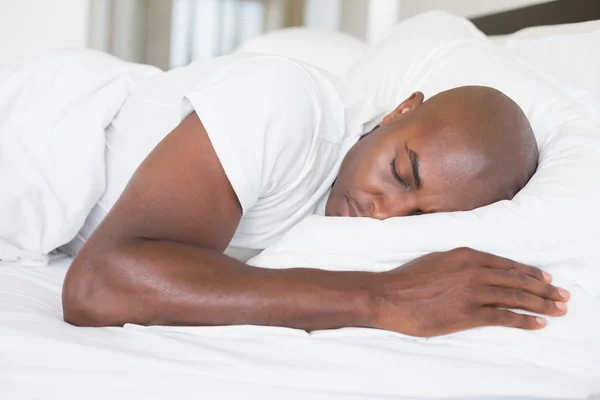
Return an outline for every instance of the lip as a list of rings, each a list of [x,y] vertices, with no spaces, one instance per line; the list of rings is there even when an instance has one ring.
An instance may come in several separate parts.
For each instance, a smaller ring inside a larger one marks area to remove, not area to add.
[[[359,207],[355,199],[348,193],[345,195],[345,199],[348,206],[349,211],[349,216],[354,217],[362,217],[364,216]]]
[[[344,200],[340,206],[340,209],[339,216],[344,217],[351,217],[351,208],[348,197],[344,195]]]

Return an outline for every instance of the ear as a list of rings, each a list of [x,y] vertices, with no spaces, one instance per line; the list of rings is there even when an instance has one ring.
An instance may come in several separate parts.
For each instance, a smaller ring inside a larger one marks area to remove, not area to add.
[[[422,104],[424,100],[424,96],[422,92],[417,91],[413,93],[410,97],[405,100],[393,111],[384,117],[381,125],[385,125],[395,121],[408,115]]]

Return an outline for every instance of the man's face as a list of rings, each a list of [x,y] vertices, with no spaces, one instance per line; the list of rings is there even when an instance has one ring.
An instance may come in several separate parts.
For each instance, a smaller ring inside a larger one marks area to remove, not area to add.
[[[489,194],[478,175],[485,165],[486,159],[454,135],[448,134],[448,130],[434,128],[422,118],[409,118],[410,114],[422,105],[423,98],[421,93],[417,93],[403,103],[385,119],[382,125],[356,143],[345,157],[326,206],[326,216],[359,216],[380,219],[436,212],[470,210],[490,203]]]

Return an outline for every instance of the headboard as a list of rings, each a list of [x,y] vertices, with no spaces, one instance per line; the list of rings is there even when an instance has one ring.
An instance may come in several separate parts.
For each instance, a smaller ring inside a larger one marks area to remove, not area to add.
[[[588,21],[593,20],[600,20],[600,0],[557,0],[548,2],[499,13],[487,15],[471,19],[477,28],[488,35],[498,35],[509,34],[524,28],[533,26],[562,24]]]

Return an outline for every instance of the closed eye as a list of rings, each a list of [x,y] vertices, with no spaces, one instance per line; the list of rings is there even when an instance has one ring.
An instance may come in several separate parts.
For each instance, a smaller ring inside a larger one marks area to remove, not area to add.
[[[395,167],[396,159],[395,157],[390,164],[391,168],[392,175],[397,182],[402,185],[405,189],[409,189],[409,187],[408,185],[398,174]]]

